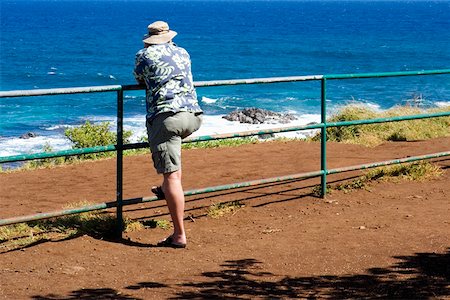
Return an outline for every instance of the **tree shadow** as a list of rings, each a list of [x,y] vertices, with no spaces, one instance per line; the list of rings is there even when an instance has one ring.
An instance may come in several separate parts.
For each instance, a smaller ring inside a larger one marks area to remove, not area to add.
[[[30,299],[41,300],[62,300],[79,299],[83,300],[92,299],[98,299],[103,300],[101,299],[122,300],[139,300],[140,298],[133,297],[126,295],[122,294],[114,289],[106,288],[101,288],[97,289],[81,289],[71,292],[69,296],[64,296],[51,294],[44,296],[34,296]]]
[[[83,300],[92,299],[96,299],[127,300],[139,300],[143,298],[137,298],[133,296],[124,294],[114,289],[108,288],[98,288],[96,289],[80,289],[73,291],[67,296],[58,295],[54,294],[50,294],[43,296],[38,295],[30,297],[31,299],[40,300],[64,300],[79,299]],[[155,282],[143,282],[135,285],[129,286],[125,289],[132,290],[146,289],[157,288],[167,288],[167,285]]]
[[[368,269],[365,274],[359,274],[335,276],[327,275],[304,277],[286,277],[276,280],[282,276],[263,271],[264,267],[262,262],[252,258],[226,261],[221,265],[222,270],[215,272],[202,272],[203,281],[181,283],[176,287],[162,283],[154,282],[141,282],[124,288],[131,291],[143,289],[168,289],[167,294],[177,291],[175,295],[169,299],[282,299],[290,298],[315,299],[327,298],[334,299],[426,299],[447,298],[450,294],[450,247],[446,253],[419,253],[409,256],[395,256],[400,261],[389,267]],[[111,299],[118,300],[139,299],[110,288],[99,288],[97,289],[78,289],[65,296],[50,294],[44,296],[36,295],[31,299],[44,300],[91,299]]]
[[[193,282],[182,284],[183,290],[170,299],[247,299],[251,298],[266,299],[295,298],[315,299],[320,298],[343,299],[417,299],[444,298],[450,295],[450,250],[443,254],[427,253],[420,253],[410,256],[399,256],[394,258],[402,260],[391,267],[369,269],[366,274],[335,276],[295,277],[285,277],[278,281],[271,281],[264,278],[276,276],[274,274],[260,271],[262,263],[254,259],[227,261],[220,266],[224,269],[217,272],[205,272],[201,274],[208,279],[201,282]]]

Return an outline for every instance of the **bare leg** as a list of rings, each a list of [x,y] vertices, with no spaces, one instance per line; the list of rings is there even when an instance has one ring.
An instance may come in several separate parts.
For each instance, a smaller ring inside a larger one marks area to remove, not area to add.
[[[182,174],[181,169],[175,172],[167,173],[163,174],[164,178],[162,186],[165,196],[168,208],[171,215],[172,220],[174,228],[174,232],[172,236],[174,242],[184,244],[186,243],[186,236],[183,221],[184,217],[185,199],[181,181]]]

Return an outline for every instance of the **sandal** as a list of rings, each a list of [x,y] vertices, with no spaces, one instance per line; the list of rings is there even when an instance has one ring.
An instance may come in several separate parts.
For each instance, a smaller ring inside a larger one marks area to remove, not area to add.
[[[151,189],[152,192],[156,195],[158,199],[165,199],[165,195],[163,191],[161,186],[153,186]]]
[[[157,247],[162,247],[179,248],[186,248],[186,244],[175,243],[173,240],[172,236],[170,236],[163,240],[157,243]]]

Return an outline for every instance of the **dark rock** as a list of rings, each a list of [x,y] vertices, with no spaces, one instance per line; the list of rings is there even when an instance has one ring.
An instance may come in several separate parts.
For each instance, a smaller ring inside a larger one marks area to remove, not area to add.
[[[288,123],[293,120],[297,120],[295,116],[291,114],[282,114],[263,109],[255,108],[247,108],[242,110],[236,110],[223,117],[225,119],[231,121],[238,121],[241,123],[257,124],[270,123],[280,123],[284,124]]]
[[[267,134],[262,134],[258,136],[260,139],[271,139],[275,137],[275,134],[271,133]]]
[[[26,139],[33,138],[37,136],[34,132],[28,132],[19,137],[22,139]]]

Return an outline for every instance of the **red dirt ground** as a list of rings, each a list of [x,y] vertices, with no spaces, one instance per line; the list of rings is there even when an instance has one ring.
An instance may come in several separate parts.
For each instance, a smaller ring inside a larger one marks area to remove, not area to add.
[[[377,183],[368,189],[349,192],[334,192],[324,200],[311,195],[312,187],[320,182],[318,178],[266,185],[188,197],[186,206],[188,241],[187,249],[155,248],[155,243],[171,232],[163,229],[146,229],[126,234],[122,240],[103,240],[88,235],[61,241],[46,241],[14,251],[6,251],[0,246],[0,299],[212,299],[363,298],[450,299],[450,159],[439,159],[435,162],[444,168],[444,174],[439,178],[423,182]],[[115,159],[49,169],[0,174],[1,218],[58,210],[67,204],[85,201],[96,203],[111,201],[115,199]],[[318,170],[320,165],[320,144],[296,141],[263,143],[230,148],[184,150],[183,156],[184,188],[189,189]],[[328,168],[338,167],[450,150],[450,137],[427,141],[387,143],[374,148],[330,143],[328,147]],[[149,187],[160,181],[152,168],[149,154],[125,158],[124,189],[125,198],[149,196]],[[125,207],[125,216],[138,220],[169,219],[164,202],[159,201]],[[211,203],[240,200],[246,206],[233,213],[216,219],[208,217],[205,212]],[[329,182],[352,178],[359,172],[329,176]]]

